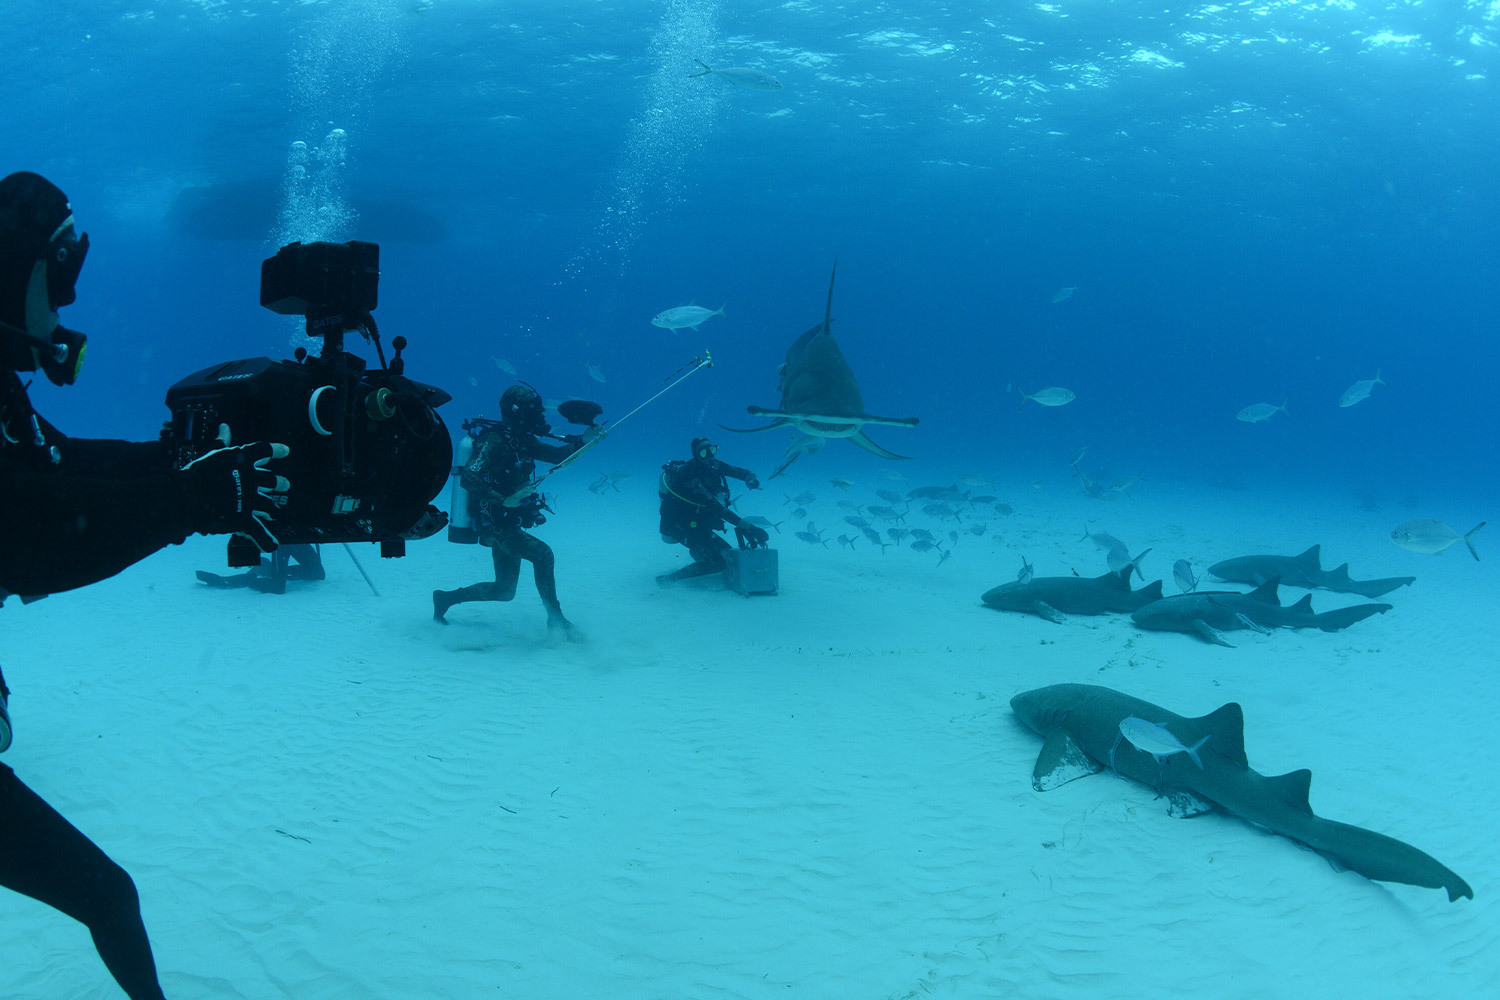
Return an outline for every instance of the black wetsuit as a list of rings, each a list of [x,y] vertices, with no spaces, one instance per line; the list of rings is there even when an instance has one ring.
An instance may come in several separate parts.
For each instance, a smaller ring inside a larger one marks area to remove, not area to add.
[[[182,541],[190,532],[183,517],[184,497],[170,473],[166,451],[159,443],[69,439],[33,413],[22,382],[13,371],[0,374],[0,596],[37,597],[102,580],[168,544]],[[131,877],[16,777],[11,769],[0,763],[0,886],[28,895],[86,924],[109,971],[132,1000],[159,1000],[163,997]],[[0,695],[7,693],[0,675]]]
[[[665,465],[659,484],[660,510],[660,534],[665,542],[684,544],[695,562],[657,580],[664,583],[721,571],[724,566],[724,554],[731,546],[716,533],[725,529],[726,522],[739,526],[742,520],[728,508],[729,497],[726,476],[749,482],[756,478],[748,470],[713,459],[695,459]]]
[[[488,601],[508,602],[515,597],[522,559],[532,563],[536,586],[548,614],[549,627],[572,629],[562,612],[556,590],[552,548],[525,529],[545,522],[545,506],[540,494],[532,494],[514,507],[503,506],[502,499],[517,492],[533,478],[537,460],[557,465],[582,447],[583,439],[569,436],[561,446],[543,443],[535,435],[500,422],[482,431],[460,479],[470,498],[471,515],[481,543],[491,548],[495,579],[451,591],[433,591],[434,619],[446,625],[445,614],[450,607],[463,602]]]

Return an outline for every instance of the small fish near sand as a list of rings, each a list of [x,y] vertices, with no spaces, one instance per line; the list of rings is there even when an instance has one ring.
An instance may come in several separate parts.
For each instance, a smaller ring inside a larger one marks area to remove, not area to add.
[[[781,83],[774,77],[761,71],[746,67],[735,67],[716,69],[701,60],[694,59],[703,68],[700,72],[689,74],[689,79],[709,75],[717,75],[733,85],[752,91],[771,92],[783,89]]]
[[[691,329],[696,332],[702,323],[715,316],[727,317],[722,306],[717,310],[711,310],[693,304],[670,308],[659,313],[650,321],[654,326],[674,332],[684,328]]]
[[[1076,398],[1075,393],[1068,389],[1054,386],[1041,389],[1031,394],[1021,393],[1022,400],[1019,408],[1023,408],[1026,401],[1031,400],[1045,407],[1056,407],[1066,405]]]
[[[1278,413],[1288,413],[1286,405],[1288,401],[1284,401],[1281,406],[1275,406],[1271,404],[1262,402],[1246,406],[1237,413],[1236,420],[1253,423],[1265,421]]]
[[[1432,518],[1406,522],[1393,529],[1391,536],[1393,542],[1404,549],[1423,554],[1439,554],[1460,541],[1464,542],[1477,562],[1479,558],[1472,539],[1487,522],[1481,522],[1465,534],[1461,534],[1443,522]]]
[[[1375,385],[1388,385],[1380,378],[1380,371],[1378,370],[1374,379],[1361,380],[1354,383],[1341,395],[1338,406],[1343,407],[1350,407],[1369,397]]]

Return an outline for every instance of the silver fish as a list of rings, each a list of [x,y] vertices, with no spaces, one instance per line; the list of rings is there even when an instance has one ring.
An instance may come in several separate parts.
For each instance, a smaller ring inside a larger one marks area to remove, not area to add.
[[[1459,541],[1464,542],[1476,561],[1480,559],[1473,544],[1473,537],[1488,522],[1481,522],[1465,534],[1460,535],[1456,530],[1436,519],[1407,521],[1392,530],[1391,537],[1394,543],[1411,551],[1426,554],[1436,554],[1444,551]]]
[[[687,328],[696,331],[701,323],[715,316],[725,316],[724,308],[711,310],[695,305],[686,305],[664,310],[651,319],[652,325],[672,331]]]
[[[1260,422],[1268,419],[1278,413],[1287,413],[1286,400],[1280,407],[1267,403],[1257,403],[1245,407],[1238,412],[1236,419],[1245,422]]]
[[[1196,590],[1200,579],[1193,573],[1191,563],[1184,559],[1178,559],[1173,568],[1174,579],[1178,587],[1185,593],[1191,593]]]
[[[1027,400],[1032,400],[1043,406],[1054,407],[1065,405],[1076,398],[1075,393],[1068,389],[1054,386],[1041,389],[1031,394],[1022,393],[1022,408]]]
[[[1387,385],[1380,377],[1380,369],[1373,379],[1361,380],[1354,383],[1340,396],[1339,407],[1347,407],[1355,405],[1368,397],[1376,384]]]
[[[733,67],[722,69],[714,69],[701,60],[694,59],[704,69],[700,72],[689,74],[689,79],[712,74],[717,75],[734,85],[748,90],[768,92],[782,90],[782,84],[774,77],[761,71],[746,67]]]

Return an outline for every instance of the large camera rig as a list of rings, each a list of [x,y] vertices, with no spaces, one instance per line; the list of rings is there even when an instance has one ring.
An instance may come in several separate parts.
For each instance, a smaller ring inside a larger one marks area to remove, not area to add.
[[[406,540],[427,537],[444,527],[446,516],[430,504],[449,477],[453,442],[436,408],[452,399],[448,392],[404,377],[405,337],[392,338],[393,357],[387,365],[372,312],[377,303],[378,244],[355,241],[347,243],[290,243],[262,263],[261,304],[279,314],[305,316],[308,336],[322,338],[322,351],[315,358],[299,347],[292,361],[261,357],[225,362],[187,376],[169,389],[165,400],[173,416],[162,432],[177,468],[220,446],[219,425],[228,425],[234,445],[260,440],[287,443],[291,453],[275,464],[275,471],[291,480],[291,489],[281,496],[272,529],[283,543],[380,542],[382,556],[402,556]],[[369,370],[364,360],[343,350],[345,332],[357,331],[375,347],[381,368]],[[229,548],[230,566],[257,565],[260,555],[249,539],[233,536]]]

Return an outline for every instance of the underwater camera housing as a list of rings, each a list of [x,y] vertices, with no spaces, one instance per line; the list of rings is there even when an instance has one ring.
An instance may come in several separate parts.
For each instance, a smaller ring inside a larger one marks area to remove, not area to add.
[[[387,365],[373,316],[379,275],[377,243],[291,243],[262,263],[261,304],[279,314],[305,316],[308,336],[322,338],[322,351],[315,357],[299,346],[292,361],[261,357],[223,362],[182,379],[168,390],[166,403],[172,415],[162,434],[178,469],[219,446],[219,425],[228,424],[233,445],[262,441],[286,443],[291,452],[272,467],[291,482],[290,491],[280,496],[271,529],[282,543],[380,542],[383,557],[403,556],[405,540],[425,538],[444,528],[447,516],[430,504],[447,480],[452,460],[451,437],[436,408],[452,399],[446,391],[404,377],[405,337],[392,338],[393,356]],[[345,332],[356,331],[375,347],[381,367],[368,370],[364,360],[343,350]],[[247,537],[232,536],[229,545],[230,566],[257,566],[260,553]]]

